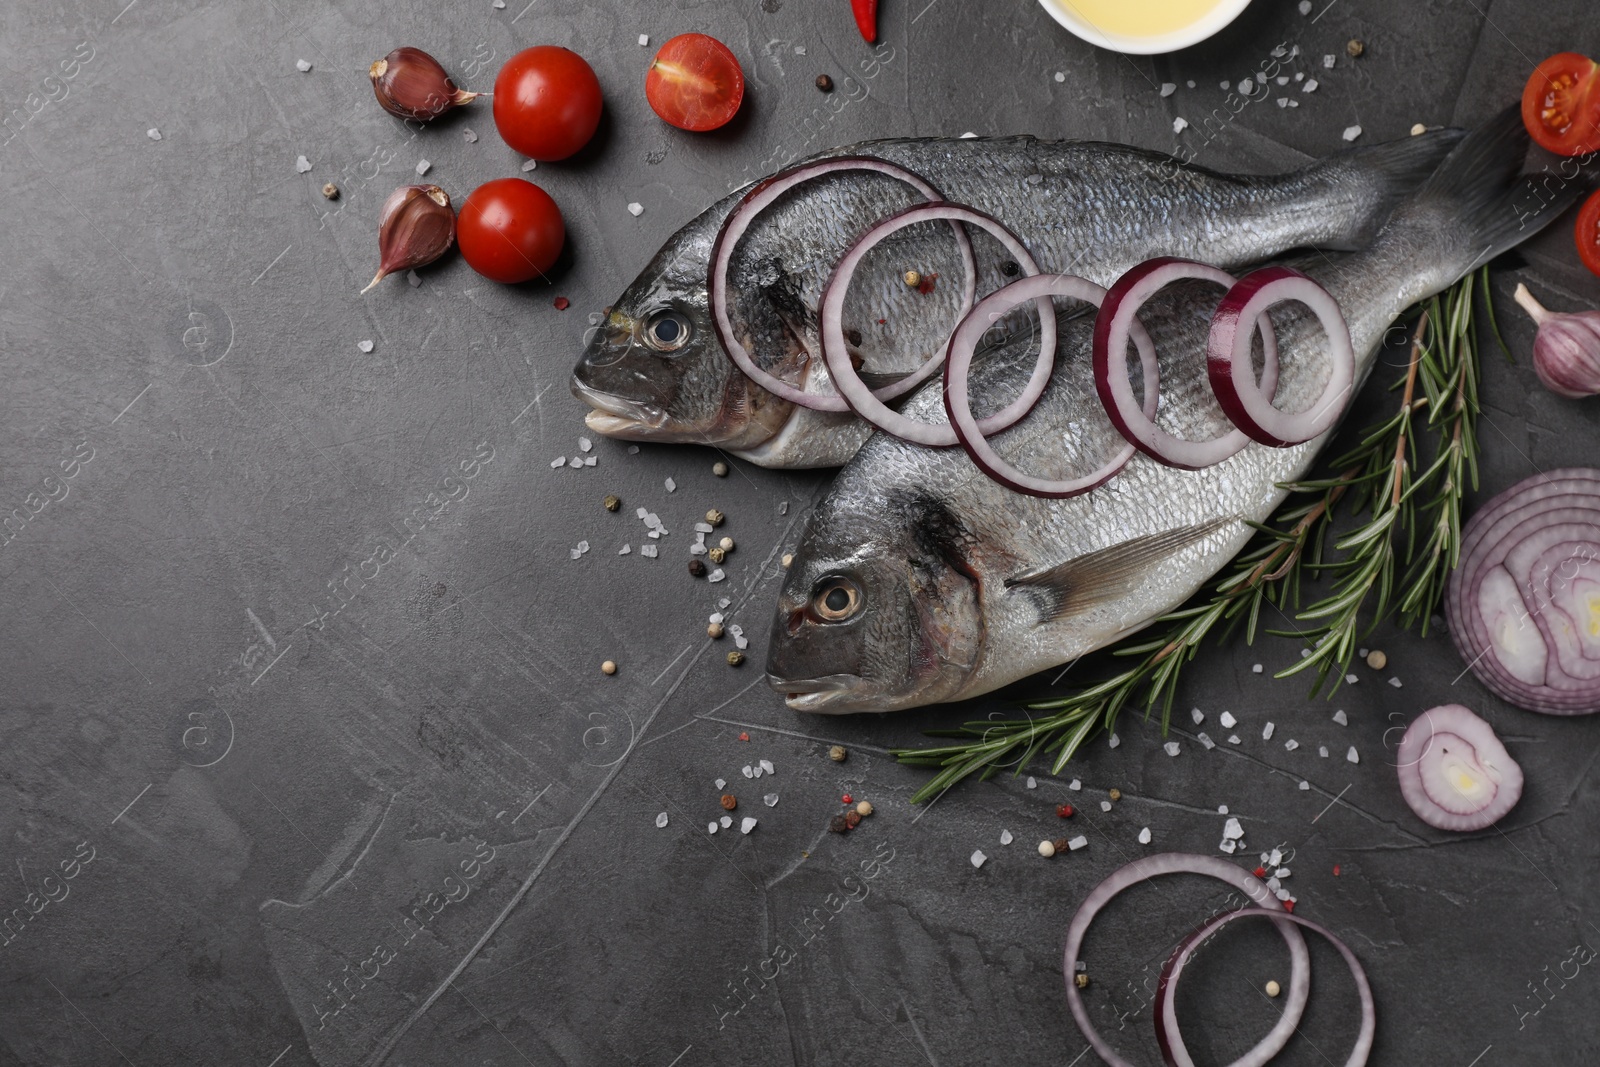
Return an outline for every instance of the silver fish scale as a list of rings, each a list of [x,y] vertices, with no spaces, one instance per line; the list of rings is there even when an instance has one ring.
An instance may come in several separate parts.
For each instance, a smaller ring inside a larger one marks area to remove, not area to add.
[[[1303,476],[1329,435],[1284,450],[1252,443],[1230,459],[1198,472],[1169,468],[1139,453],[1107,484],[1075,498],[1049,500],[1013,492],[978,470],[962,449],[926,449],[876,433],[841,472],[819,509],[801,555],[826,556],[830,545],[850,546],[851,557],[904,550],[917,541],[881,503],[895,494],[930,490],[963,523],[969,558],[981,585],[978,625],[983,633],[981,657],[958,692],[940,694],[941,701],[973,697],[1102,647],[1184,602],[1238,553],[1252,534],[1244,520],[1263,522],[1286,495],[1278,485]],[[989,439],[999,453],[1024,471],[1081,475],[1120,442],[1087,378],[1093,332],[1088,319],[1063,319],[1062,362],[1039,404],[1020,424]],[[1324,259],[1305,270],[1325,286],[1345,311],[1357,357],[1357,388],[1370,370],[1387,328],[1411,303],[1453,281],[1448,265],[1428,262],[1422,250],[1397,239],[1339,262]],[[1224,519],[1234,520],[1193,545],[1153,560],[1138,585],[1071,617],[1041,623],[1036,602],[1006,587],[1006,579],[1134,539]],[[1325,337],[1313,316],[1297,305],[1273,313],[1285,373],[1274,402],[1288,411],[1305,409],[1326,382]],[[1218,290],[1190,284],[1147,304],[1142,315],[1159,352],[1203,353]],[[1168,430],[1197,440],[1216,432],[1219,414],[1206,379],[1196,365],[1163,378],[1163,421]],[[1016,395],[1033,367],[1037,349],[1020,337],[996,352],[971,382],[977,411]],[[941,386],[935,381],[909,398],[904,411],[925,420],[944,420]],[[796,559],[797,574],[806,573],[811,560]]]

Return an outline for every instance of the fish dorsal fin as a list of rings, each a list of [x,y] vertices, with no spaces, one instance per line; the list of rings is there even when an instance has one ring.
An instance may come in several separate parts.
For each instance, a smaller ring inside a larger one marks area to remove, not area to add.
[[[1163,558],[1192,545],[1240,520],[1230,516],[1135,538],[1044,568],[1005,579],[1007,589],[1019,588],[1032,593],[1040,602],[1041,624],[1070,617],[1123,593],[1130,587],[1146,579],[1153,565]]]

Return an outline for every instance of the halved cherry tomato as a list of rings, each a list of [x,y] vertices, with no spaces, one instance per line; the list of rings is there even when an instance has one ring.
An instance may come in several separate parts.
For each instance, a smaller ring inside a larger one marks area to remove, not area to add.
[[[1538,66],[1525,87],[1522,99],[1522,117],[1529,134],[1542,148],[1566,156],[1575,156],[1600,149],[1600,67],[1586,56],[1567,52],[1551,56]]]
[[[464,259],[475,271],[492,280],[508,284],[522,283],[547,272],[560,254],[565,238],[564,223],[559,209],[547,192],[521,178],[502,178],[485,183],[473,191],[462,204],[457,221],[457,241]]]
[[[645,85],[647,99],[656,114],[670,124],[689,131],[707,131],[723,126],[738,112],[744,93],[744,76],[738,60],[728,48],[715,38],[700,33],[689,33],[672,38],[663,45],[648,68]]]
[[[1575,239],[1580,259],[1593,274],[1600,275],[1600,190],[1589,197],[1581,209],[1577,219],[1575,230]]]
[[[511,57],[500,70],[495,81],[492,110],[495,124],[504,141],[515,150],[542,162],[566,159],[586,145],[596,131],[602,110],[601,88],[593,69],[581,56],[561,46],[544,45],[528,48]]]

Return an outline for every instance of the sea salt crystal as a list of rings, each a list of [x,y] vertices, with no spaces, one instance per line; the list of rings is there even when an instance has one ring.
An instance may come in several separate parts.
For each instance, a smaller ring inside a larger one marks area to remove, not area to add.
[[[550,462],[550,467],[554,469],[562,467],[566,464],[566,456],[558,456]]]
[[[638,37],[638,47],[647,47],[649,43],[649,34],[640,34]]]
[[[583,465],[583,460],[580,456],[574,455],[568,459],[568,467],[575,469],[580,469]]]
[[[1014,839],[1012,833],[1007,829],[1003,829],[999,838],[1001,845],[1010,845]]]
[[[1322,57],[1322,63],[1325,69],[1333,69],[1335,65],[1336,59],[1334,55],[1330,54],[1327,54]]]
[[[1290,80],[1288,76],[1280,76],[1275,79],[1277,85],[1282,86],[1288,85]]]
[[[583,465],[586,467],[594,467],[597,463],[597,457],[593,455],[590,455],[583,458]]]
[[[1298,7],[1299,12],[1302,16],[1309,15],[1312,9],[1312,5],[1311,0],[1300,0]]]
[[[1303,83],[1301,89],[1302,93],[1310,93],[1317,90],[1319,83],[1315,78],[1310,78]]]
[[[1236,846],[1233,841],[1225,839],[1219,843],[1219,848],[1223,853],[1232,854],[1236,851]]]
[[[731,600],[725,597],[719,599],[716,604],[717,608],[720,610],[725,610],[731,605]]]
[[[1252,665],[1252,672],[1258,674],[1263,673],[1263,665],[1259,663]]]
[[[1235,734],[1229,736],[1227,740],[1229,744],[1237,745],[1241,743],[1240,738]]]
[[[1345,676],[1345,680],[1347,684],[1353,685],[1358,683],[1360,679],[1356,674],[1350,673]]]
[[[527,159],[522,163],[520,168],[522,172],[530,172],[536,169],[537,165],[537,161],[533,159]]]
[[[741,773],[748,779],[753,777],[754,773],[754,769],[752,765],[746,765],[741,769]]]
[[[147,130],[147,137],[154,141],[158,141],[162,140],[162,135],[159,129],[152,127]]]
[[[719,612],[710,615],[708,618],[708,623],[719,623],[723,622],[725,617]]]
[[[1059,71],[1054,73],[1054,80],[1058,83],[1064,83],[1066,79],[1065,74]]]
[[[794,54],[798,56],[804,56],[808,53],[806,47],[802,45],[796,45],[794,48]]]
[[[1281,889],[1276,890],[1274,895],[1281,901],[1287,902],[1291,899],[1291,895],[1287,890]]]
[[[1274,872],[1274,876],[1279,879],[1283,879],[1291,876],[1291,870],[1286,867],[1278,867]],[[1280,860],[1274,862],[1281,862],[1281,857]]]
[[[369,353],[373,351],[374,347],[374,343],[370,340],[359,341],[357,346],[360,351],[364,353]]]
[[[1237,86],[1237,91],[1242,95],[1248,96],[1254,92],[1255,86],[1255,82],[1251,79],[1244,79],[1239,82]]]
[[[1329,755],[1329,749],[1325,746],[1319,746],[1318,752],[1320,758],[1327,758]]]
[[[652,559],[658,558],[658,545],[647,543],[643,543],[640,547],[640,555]]]
[[[710,524],[703,522],[696,522],[693,528],[696,532],[703,535],[713,533],[714,529]]]
[[[708,833],[714,835],[718,830],[718,823],[715,821],[711,821],[707,823]]]
[[[416,174],[420,176],[424,175],[430,170],[432,165],[430,161],[424,158],[417,163],[415,169]]]
[[[1193,721],[1197,726],[1203,723],[1205,719],[1205,715],[1199,708],[1193,708],[1191,711],[1191,716]]]
[[[1359,756],[1355,747],[1351,746],[1348,751],[1346,757],[1347,761],[1353,764],[1359,763]]]
[[[692,556],[706,555],[708,550],[702,541],[698,541],[689,547],[689,551]]]
[[[1364,660],[1369,653],[1369,649],[1365,648],[1358,648],[1358,657]]]
[[[1291,739],[1285,742],[1284,746],[1287,751],[1294,751],[1299,747],[1298,740]]]
[[[296,68],[301,72],[308,72],[312,70],[312,64],[304,59],[300,59],[296,61]]]
[[[1262,861],[1265,866],[1276,868],[1282,862],[1283,856],[1280,849],[1274,848],[1271,852],[1262,854]]]
[[[1100,806],[1103,812],[1110,812],[1112,808],[1112,805],[1110,801],[1101,801]]]
[[[789,502],[786,500],[782,500],[778,506],[778,513],[780,516],[788,514]]]
[[[1234,817],[1229,817],[1226,821],[1223,835],[1225,839],[1237,841],[1243,838],[1244,834],[1244,830],[1238,818]]]
[[[1174,741],[1169,741],[1163,744],[1163,748],[1170,757],[1175,757],[1179,755],[1181,750],[1179,743]]]
[[[748,835],[755,827],[758,821],[755,817],[751,817],[747,816],[742,819],[740,827],[741,834]]]
[[[721,827],[725,829],[731,827],[732,823],[732,817],[724,814],[719,820]]]
[[[775,772],[774,766],[770,760],[764,759],[759,761],[759,765],[764,772],[768,774],[776,773]]]
[[[1037,784],[1036,780],[1033,776],[1029,776],[1026,780],[1026,788],[1031,789],[1037,789]]]
[[[297,157],[295,164],[297,172],[302,173],[308,172],[312,169],[312,165],[305,155],[301,155]]]
[[[658,828],[663,828],[667,826],[669,821],[669,816],[667,812],[663,811],[656,816],[655,823]]]
[[[1263,729],[1262,736],[1262,740],[1269,740],[1272,738],[1275,728],[1275,724],[1269,721],[1265,725]]]
[[[1258,71],[1254,76],[1257,83],[1264,85],[1267,80],[1267,76],[1264,72]]]
[[[1232,86],[1230,82],[1226,80],[1224,80],[1219,83],[1219,88],[1226,90],[1230,89]]]
[[[1290,98],[1286,101],[1288,108],[1297,108],[1301,105],[1297,99]]]
[[[1304,72],[1297,72],[1294,76],[1294,81],[1299,82],[1304,81],[1305,77]]]
[[[1266,884],[1269,889],[1275,891],[1281,888],[1281,882],[1275,876],[1271,876],[1266,880]]]
[[[725,779],[719,778],[715,780],[715,788],[720,790],[724,788],[726,784]]]
[[[741,634],[733,634],[735,645],[739,650],[743,650],[747,648],[749,643],[748,639]]]
[[[1290,102],[1287,98],[1279,97],[1276,102],[1280,108],[1286,108]]]
[[[1218,814],[1225,815],[1229,814],[1229,810],[1228,805],[1222,804],[1217,808]]]
[[[642,520],[646,520],[648,515],[650,514],[646,508],[642,507],[636,507],[636,517]],[[654,523],[647,521],[645,525],[651,525]]]
[[[497,10],[503,10],[505,7],[505,0],[492,0],[491,7]]]
[[[675,480],[669,477],[664,482],[665,489],[669,493],[675,492],[677,486]]]
[[[1347,142],[1351,142],[1358,138],[1362,133],[1362,127],[1359,125],[1353,125],[1343,130],[1342,139]]]
[[[1120,738],[1116,733],[1112,733],[1108,741],[1108,747],[1113,749],[1118,747],[1120,744]]]
[[[1397,677],[1392,677],[1388,680],[1388,684],[1395,688],[1402,688],[1402,681]]]
[[[959,139],[974,139],[978,137],[976,133],[971,131],[967,131],[959,135]]]
[[[975,850],[971,855],[970,860],[971,864],[976,868],[980,868],[988,858],[981,850]]]
[[[1194,89],[1196,86],[1196,82],[1192,79],[1186,81],[1186,86],[1191,89]]]
[[[635,202],[630,202],[627,206],[628,213],[636,217],[641,216],[644,210],[642,204]]]
[[[414,288],[420,287],[421,283],[421,278],[414,269],[407,271],[405,276],[409,285]]]
[[[1075,778],[1068,785],[1069,790],[1074,791],[1078,791],[1082,788],[1080,779]]]
[[[477,132],[470,128],[464,128],[462,133],[465,143],[476,143],[478,140]]]
[[[1138,840],[1140,844],[1149,845],[1152,839],[1152,835],[1149,828],[1145,826],[1140,832],[1138,836]]]
[[[1086,836],[1080,835],[1071,839],[1068,843],[1068,847],[1070,851],[1075,851],[1087,846],[1088,842]]]
[[[1309,791],[1311,787],[1309,781],[1301,781],[1298,788],[1303,791]]]
[[[714,583],[722,581],[726,576],[724,572],[721,568],[715,568],[708,576],[708,582]]]
[[[625,543],[618,552],[618,555],[626,555],[631,553],[631,545]]]
[[[776,806],[779,800],[779,795],[774,793],[764,795],[763,800],[764,804],[770,808]]]
[[[1173,131],[1175,134],[1180,133],[1187,128],[1189,124],[1186,119],[1180,116],[1173,119]]]
[[[579,437],[578,444],[581,451],[586,453],[592,451],[593,445],[592,440],[586,437]]]
[[[1348,719],[1344,710],[1341,709],[1336,711],[1332,717],[1334,722],[1342,726],[1348,725]]]
[[[1177,87],[1175,83],[1163,83],[1160,88],[1160,96],[1163,98],[1169,97],[1175,93]]]
[[[1206,750],[1210,750],[1216,746],[1206,733],[1201,732],[1197,734],[1197,738]]]
[[[639,446],[635,444],[636,445],[629,445],[627,451],[629,455],[635,455],[639,454],[640,450]],[[524,167],[524,170],[532,168]]]
[[[1237,720],[1231,712],[1225,711],[1220,714],[1219,720],[1220,724],[1225,728],[1231,729],[1237,724]]]

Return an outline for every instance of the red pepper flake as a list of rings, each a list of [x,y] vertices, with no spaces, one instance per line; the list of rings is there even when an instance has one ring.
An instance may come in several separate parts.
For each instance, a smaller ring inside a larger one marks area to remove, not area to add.
[[[1258,866],[1253,872],[1257,878],[1265,878],[1267,872],[1264,867]]]
[[[570,300],[563,296],[557,296],[553,302],[555,309],[562,311],[567,310],[570,306]]]
[[[879,325],[885,325],[887,320],[881,318],[877,321]]]
[[[1334,864],[1332,873],[1336,877],[1340,875],[1340,865]]]
[[[1061,818],[1070,818],[1075,814],[1075,810],[1070,804],[1062,803],[1056,809],[1056,814]]]
[[[748,732],[741,732],[738,739],[743,742],[748,742],[750,739]]]
[[[917,290],[919,294],[926,295],[934,291],[939,274],[935,273],[923,275],[917,286]]]
[[[1294,911],[1296,902],[1293,898],[1282,902],[1285,910],[1290,913]]]
[[[847,793],[842,795],[841,799],[842,803],[847,804],[853,803],[853,797]]]

